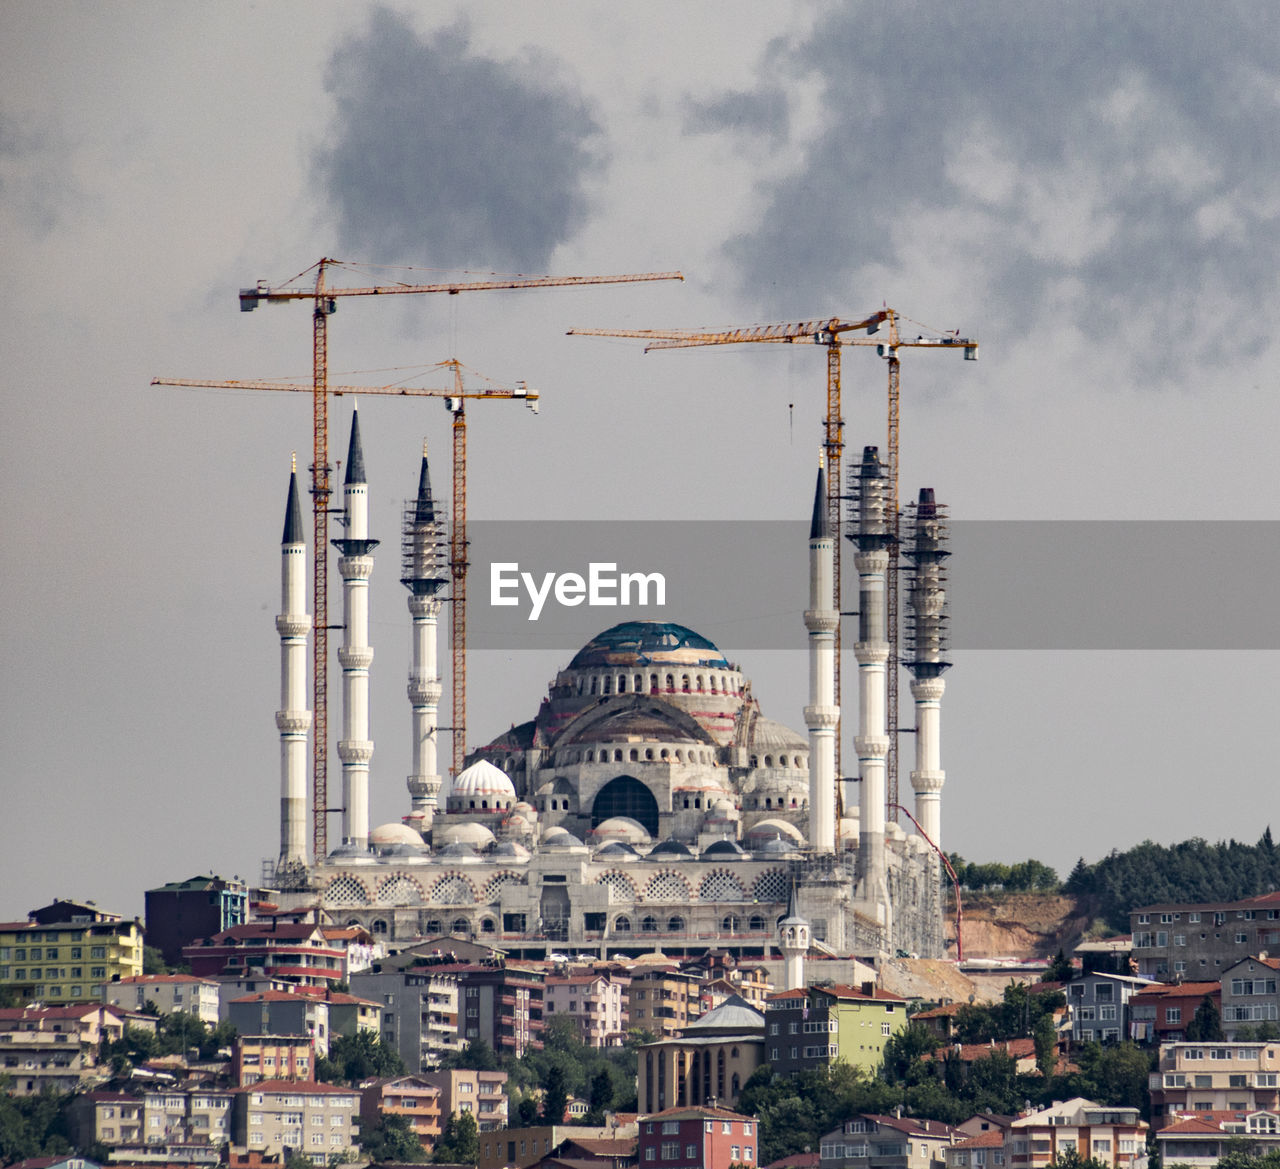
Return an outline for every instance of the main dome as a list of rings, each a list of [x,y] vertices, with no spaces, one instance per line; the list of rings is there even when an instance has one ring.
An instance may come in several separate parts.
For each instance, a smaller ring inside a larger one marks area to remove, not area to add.
[[[719,649],[710,641],[684,626],[675,623],[656,621],[633,621],[618,624],[602,632],[585,645],[571,661],[569,669],[660,664],[696,666],[728,670],[732,668]]]

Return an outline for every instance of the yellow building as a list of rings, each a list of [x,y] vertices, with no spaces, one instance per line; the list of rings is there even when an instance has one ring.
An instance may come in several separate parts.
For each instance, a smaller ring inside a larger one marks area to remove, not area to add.
[[[143,930],[137,919],[125,921],[120,915],[103,912],[91,903],[58,901],[29,913],[27,922],[0,923],[0,987],[14,990],[22,1002],[42,1002],[50,1005],[102,1001],[103,986],[114,979],[141,976],[143,964]]]
[[[860,988],[839,985],[809,988],[810,999],[819,1007],[826,1005],[826,1019],[835,1021],[834,1040],[838,1058],[852,1066],[862,1067],[874,1073],[882,1064],[884,1048],[890,1037],[907,1026],[907,1004],[905,1000],[866,983]]]

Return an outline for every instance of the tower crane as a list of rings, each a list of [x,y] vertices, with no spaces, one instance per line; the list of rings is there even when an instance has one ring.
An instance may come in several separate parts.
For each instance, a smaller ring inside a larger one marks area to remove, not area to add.
[[[897,562],[898,551],[899,355],[900,348],[960,348],[968,361],[978,359],[978,341],[955,333],[923,332],[913,338],[901,335],[901,313],[886,307],[861,320],[851,321],[836,317],[792,323],[770,324],[718,331],[643,329],[639,330],[571,329],[569,334],[642,339],[647,342],[644,351],[742,343],[817,344],[827,350],[826,413],[824,420],[824,448],[827,464],[827,518],[832,531],[841,532],[843,421],[841,406],[841,346],[874,346],[888,364],[888,440],[892,533],[886,602],[890,652],[887,674],[886,718],[890,733],[886,791],[890,809],[898,805],[897,760],[898,681]],[[836,612],[842,607],[840,539],[834,541],[833,589]],[[841,703],[841,633],[837,625],[834,659],[836,705]],[[840,733],[837,729],[835,753],[838,810],[840,806]]]
[[[278,286],[259,279],[254,287],[239,290],[240,311],[248,313],[262,304],[311,301],[313,329],[313,444],[312,481],[314,546],[317,550],[313,586],[313,617],[315,625],[313,648],[313,796],[314,807],[313,846],[317,860],[327,854],[327,833],[323,810],[327,802],[327,706],[328,630],[327,605],[328,557],[318,551],[328,548],[329,497],[332,491],[328,459],[327,386],[327,348],[328,318],[336,311],[339,297],[406,295],[542,288],[684,279],[680,272],[593,276],[516,276],[443,283],[400,282],[359,286],[331,286],[328,277],[333,270],[355,267],[326,256]],[[455,741],[455,761],[459,757]]]
[[[451,651],[453,718],[452,759],[454,775],[460,770],[465,750],[466,703],[466,590],[467,557],[466,516],[467,466],[466,401],[481,400],[521,400],[536,414],[540,395],[521,382],[507,388],[493,383],[481,389],[467,389],[463,377],[464,364],[453,358],[427,368],[452,370],[453,384],[447,388],[430,388],[408,385],[401,382],[372,386],[327,384],[324,395],[338,397],[348,394],[443,398],[452,416],[453,464],[453,519],[450,536],[450,573],[452,581],[452,630]],[[315,386],[269,379],[249,380],[228,380],[153,378],[151,385],[315,393]],[[313,790],[316,861],[327,853],[327,790],[317,785]],[[323,571],[324,553],[316,552],[314,569],[318,577]]]

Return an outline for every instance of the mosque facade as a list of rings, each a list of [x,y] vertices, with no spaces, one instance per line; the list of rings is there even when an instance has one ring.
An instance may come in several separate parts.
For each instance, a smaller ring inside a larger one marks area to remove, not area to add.
[[[808,548],[810,607],[796,625],[809,631],[811,689],[803,733],[763,714],[744,668],[695,631],[670,621],[627,621],[598,633],[559,670],[533,716],[474,751],[449,785],[437,773],[435,715],[440,696],[435,627],[447,574],[441,567],[443,520],[433,499],[425,453],[416,498],[405,508],[402,579],[408,589],[413,654],[408,691],[414,747],[408,811],[401,821],[369,828],[367,806],[373,745],[368,736],[367,679],[374,652],[364,644],[374,542],[368,537],[364,469],[357,421],[347,462],[347,539],[341,542],[346,634],[338,657],[343,667],[343,841],[326,858],[305,857],[303,748],[309,720],[298,676],[307,629],[298,574],[306,568],[295,480],[286,514],[280,631],[282,651],[281,850],[274,874],[282,905],[320,904],[338,922],[359,924],[388,941],[458,933],[516,954],[693,954],[717,947],[746,958],[776,951],[781,921],[801,917],[815,949],[837,955],[943,954],[941,889],[934,846],[851,798],[838,819],[832,745],[838,711],[831,703],[830,648],[835,621],[829,581],[832,539],[816,501]],[[922,793],[937,837],[942,773],[931,756]],[[884,738],[864,732],[855,740],[863,773],[874,773],[863,756]],[[806,550],[797,547],[797,578],[802,576]]]

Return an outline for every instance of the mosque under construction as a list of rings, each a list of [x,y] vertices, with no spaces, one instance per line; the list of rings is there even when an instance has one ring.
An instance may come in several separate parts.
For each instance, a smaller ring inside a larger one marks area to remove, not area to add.
[[[342,695],[342,843],[323,858],[307,856],[307,761],[311,714],[306,708],[307,554],[296,476],[290,480],[282,547],[281,680],[281,847],[270,874],[284,908],[318,904],[338,922],[360,924],[385,941],[462,934],[514,954],[694,954],[716,947],[746,957],[772,953],[783,917],[801,915],[815,952],[872,957],[900,952],[939,957],[944,950],[939,862],[941,788],[939,717],[945,672],[945,516],[928,490],[909,508],[900,549],[907,562],[906,667],[915,701],[914,833],[905,833],[886,811],[886,673],[891,665],[885,599],[892,541],[888,480],[872,446],[850,476],[853,518],[844,534],[828,529],[824,473],[819,471],[807,549],[796,543],[797,582],[807,554],[808,608],[795,614],[798,646],[802,619],[809,647],[810,679],[803,734],[763,714],[741,667],[697,632],[667,621],[626,621],[596,635],[557,673],[534,716],[469,754],[465,768],[445,787],[437,765],[438,704],[437,621],[447,593],[447,521],[432,491],[426,454],[402,523],[401,579],[409,592],[411,771],[404,819],[370,828],[369,581],[375,560],[358,415],[352,421],[344,488],[344,536],[336,543],[343,586]],[[858,578],[856,777],[837,780],[834,648],[840,618],[833,604],[833,542],[849,538]]]

